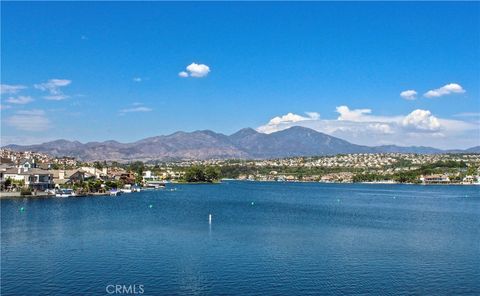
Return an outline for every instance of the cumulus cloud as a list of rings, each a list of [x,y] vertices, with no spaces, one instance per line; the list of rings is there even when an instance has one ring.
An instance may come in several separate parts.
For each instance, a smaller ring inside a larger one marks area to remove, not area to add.
[[[439,88],[432,90],[430,90],[424,94],[424,97],[428,98],[432,98],[439,97],[456,93],[464,93],[466,92],[461,85],[460,85],[456,83],[450,83]]]
[[[413,111],[409,114],[403,119],[402,124],[405,127],[421,131],[438,131],[441,126],[439,121],[436,117],[432,115],[430,111],[426,110],[418,109]]]
[[[407,100],[415,100],[417,95],[417,92],[414,90],[405,90],[407,91],[402,91],[400,94],[401,97]]]
[[[191,64],[186,67],[186,71],[180,71],[178,75],[183,78],[189,77],[200,78],[207,76],[210,71],[210,67],[204,64],[191,63]]]
[[[6,124],[15,128],[18,130],[29,131],[35,132],[36,131],[43,131],[49,129],[51,126],[51,122],[46,116],[45,112],[42,110],[23,110],[17,112],[13,115],[5,119]]]
[[[464,121],[440,118],[435,116],[428,110],[417,109],[405,115],[398,115],[382,116],[374,115],[371,109],[351,109],[347,106],[340,106],[336,108],[339,115],[337,119],[323,119],[313,116],[304,116],[292,113],[274,117],[265,124],[257,128],[258,132],[270,133],[286,129],[295,126],[301,126],[309,128],[358,144],[371,146],[393,144],[403,146],[431,146],[441,148],[465,148],[478,145],[480,132],[480,125]]]
[[[307,114],[310,120],[311,119],[316,120],[320,118],[320,114],[317,112],[305,112],[305,114]]]
[[[3,94],[15,94],[22,90],[27,88],[26,86],[20,85],[16,85],[0,84],[0,93]]]
[[[393,131],[392,127],[388,124],[382,123],[371,123],[367,125],[368,130],[372,130],[383,134],[392,134],[393,132]]]
[[[309,115],[310,116],[306,117],[299,115],[291,113],[289,113],[287,114],[282,116],[278,116],[271,119],[269,123],[272,124],[279,124],[285,122],[295,122],[307,120],[314,119],[318,118],[318,113],[314,113],[313,116]]]
[[[367,119],[364,115],[369,114],[371,113],[371,109],[358,109],[350,110],[349,107],[345,106],[338,106],[340,107],[336,107],[336,110],[339,115],[338,120],[359,121],[363,121]]]
[[[44,98],[48,100],[54,100],[56,101],[63,100],[69,97],[70,96],[65,95],[61,89],[63,87],[70,85],[72,81],[67,79],[51,79],[47,81],[48,82],[33,85],[35,88],[49,93],[50,94],[44,97]]]
[[[33,101],[33,99],[29,96],[19,96],[17,97],[10,97],[5,101],[12,104],[27,104]]]
[[[189,75],[186,71],[182,71],[178,73],[179,77],[185,78],[189,76]]]
[[[282,116],[277,116],[273,118],[265,125],[258,128],[259,132],[270,133],[275,131],[281,126],[287,124],[292,124],[297,123],[302,121],[317,120],[319,119],[320,115],[319,113],[315,112],[305,112],[307,116],[303,116],[296,114],[292,113],[288,113]]]

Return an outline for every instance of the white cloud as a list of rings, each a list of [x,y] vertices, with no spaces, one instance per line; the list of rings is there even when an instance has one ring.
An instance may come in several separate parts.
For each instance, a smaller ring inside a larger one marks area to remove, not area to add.
[[[320,116],[320,114],[316,112],[306,112],[307,116],[303,116],[296,114],[292,113],[288,113],[282,116],[278,116],[271,119],[267,124],[263,126],[258,128],[259,132],[270,133],[276,131],[279,126],[286,124],[299,123],[297,122],[312,120],[318,120]]]
[[[346,106],[338,106],[340,107],[336,107],[336,111],[340,114],[338,118],[338,120],[358,121],[362,121],[366,120],[365,115],[371,113],[371,109],[359,109],[351,110]]]
[[[407,91],[402,91],[400,94],[401,97],[407,100],[415,100],[417,95],[417,92],[414,90],[405,90]]]
[[[178,76],[184,78],[188,77],[189,75],[187,72],[183,71],[182,71],[178,73]]]
[[[305,114],[307,114],[310,120],[311,119],[316,120],[320,118],[320,114],[317,112],[305,112]]]
[[[372,123],[367,125],[368,129],[369,130],[373,130],[383,134],[391,134],[393,133],[393,129],[392,128],[389,124],[381,123]]]
[[[429,98],[439,97],[455,93],[464,93],[466,92],[461,85],[454,83],[450,83],[439,88],[432,90],[430,90],[424,94],[424,97]]]
[[[290,113],[287,114],[282,116],[273,117],[275,118],[271,119],[269,123],[272,124],[279,124],[285,122],[296,122],[311,119],[308,117],[304,117],[296,114]]]
[[[17,112],[13,115],[5,119],[7,125],[14,127],[18,130],[29,131],[43,131],[49,129],[51,126],[50,120],[46,116],[45,112],[42,110],[23,110]]]
[[[31,102],[34,100],[29,96],[19,96],[17,97],[10,97],[5,101],[12,104],[26,104]]]
[[[426,110],[418,109],[413,111],[409,114],[403,119],[402,124],[405,127],[410,128],[414,130],[425,131],[437,131],[440,129],[441,125],[439,121],[436,117],[432,115],[430,111]]]
[[[383,116],[373,115],[371,109],[351,109],[346,106],[339,106],[336,111],[341,115],[336,119],[322,119],[311,116],[307,117],[291,113],[273,118],[267,123],[257,128],[258,132],[270,133],[286,129],[295,126],[301,126],[313,129],[357,144],[373,146],[378,145],[393,144],[403,146],[431,146],[445,149],[450,148],[466,148],[478,145],[480,141],[480,125],[464,121],[440,118],[436,117],[429,110],[414,110],[406,115],[399,115]]]
[[[52,95],[44,96],[44,99],[54,101],[59,101],[69,98],[69,96],[61,94],[59,95]]]
[[[48,92],[50,94],[44,97],[44,98],[48,100],[57,100],[55,101],[63,100],[69,97],[70,96],[65,95],[61,89],[63,87],[70,85],[72,81],[67,79],[51,79],[47,81],[47,82],[39,84],[35,84],[34,87],[39,90]]]
[[[143,104],[138,102],[136,102],[132,104],[132,107],[126,108],[119,110],[119,115],[125,115],[126,113],[143,112],[151,112],[153,109],[143,106]]]
[[[39,144],[58,139],[58,138],[52,135],[43,135],[39,136],[38,133],[34,133],[36,134],[35,136],[25,135],[6,135],[2,134],[0,138],[0,145],[2,146],[12,144],[17,144],[28,145]]]
[[[0,84],[0,93],[3,94],[15,94],[19,92],[20,90],[28,88],[26,86],[20,85],[16,85]]]
[[[183,78],[189,77],[200,78],[207,76],[210,71],[210,67],[204,64],[191,63],[191,64],[186,67],[186,71],[180,71],[178,75]]]
[[[0,104],[0,110],[12,109],[11,108],[13,107],[9,105]]]
[[[134,77],[132,80],[135,82],[141,82],[142,80],[142,78],[140,77]]]
[[[453,115],[453,116],[458,117],[479,117],[480,119],[480,112],[461,112],[463,113],[458,113]]]

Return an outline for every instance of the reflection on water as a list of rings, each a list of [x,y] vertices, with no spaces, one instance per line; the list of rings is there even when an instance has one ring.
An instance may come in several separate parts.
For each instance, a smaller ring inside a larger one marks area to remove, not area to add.
[[[1,295],[106,294],[105,287],[110,284],[144,285],[145,294],[232,294],[247,295],[270,294],[418,294],[480,294],[480,195],[478,186],[430,186],[228,182],[220,185],[174,185],[178,190],[135,193],[116,197],[1,200]],[[212,224],[207,218],[212,213]]]

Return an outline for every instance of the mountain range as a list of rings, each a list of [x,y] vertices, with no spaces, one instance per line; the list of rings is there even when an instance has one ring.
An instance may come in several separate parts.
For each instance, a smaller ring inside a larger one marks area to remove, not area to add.
[[[480,145],[466,150],[442,150],[430,147],[417,146],[407,147],[402,147],[394,145],[376,146],[372,147],[354,144],[344,140],[304,127],[295,126],[288,129],[268,134],[260,133],[250,128],[243,129],[229,136],[208,130],[189,132],[178,132],[168,135],[151,137],[130,143],[121,143],[113,140],[101,142],[89,142],[84,144],[78,141],[58,140],[36,145],[9,145],[2,147],[18,151],[32,151],[46,153],[55,156],[71,156],[83,161],[107,160],[112,161],[131,161],[136,160],[149,161],[153,160],[210,159],[227,159],[231,158],[248,159],[263,159],[299,156],[310,156],[331,155],[349,153],[390,153],[394,152],[428,154],[453,152],[458,153],[480,153]]]

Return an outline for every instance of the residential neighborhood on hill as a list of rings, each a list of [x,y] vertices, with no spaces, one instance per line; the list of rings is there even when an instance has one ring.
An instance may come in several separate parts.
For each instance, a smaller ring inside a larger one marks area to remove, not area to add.
[[[5,149],[0,149],[1,162],[0,166],[1,190],[8,192],[20,192],[24,194],[52,193],[61,189],[73,189],[79,194],[107,193],[108,190],[115,190],[123,188],[157,186],[166,182],[212,182],[221,178],[227,179],[265,181],[320,182],[330,183],[335,182],[409,183],[432,184],[479,184],[480,154],[416,154],[394,153],[370,153],[340,154],[333,156],[300,157],[252,160],[232,159],[223,159],[141,162],[120,163],[116,162],[82,162],[70,157],[54,157],[47,154],[29,151],[21,152]]]

